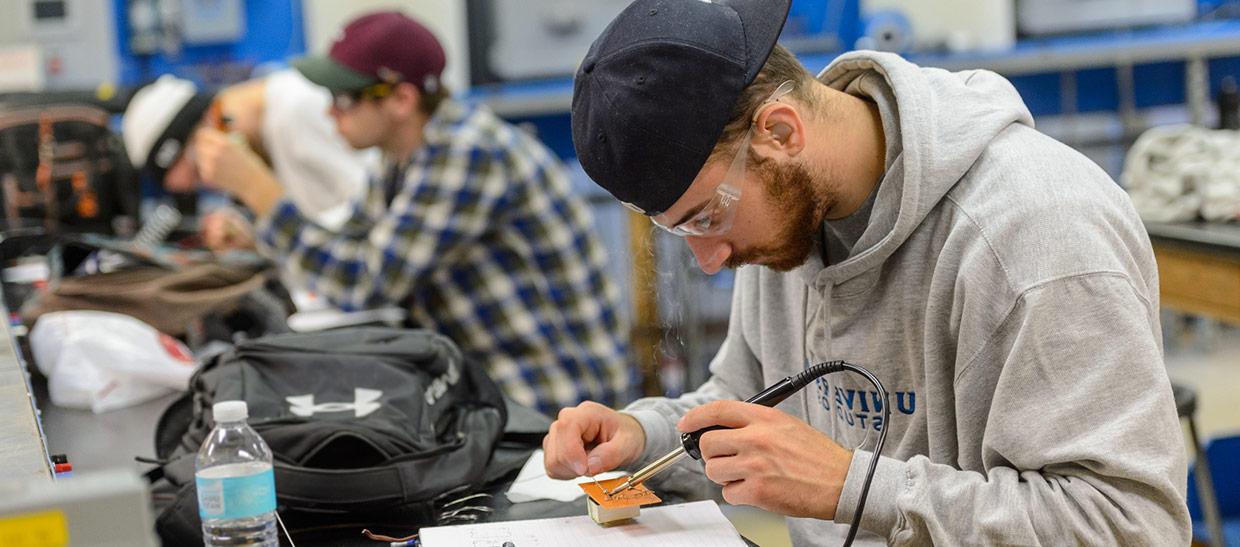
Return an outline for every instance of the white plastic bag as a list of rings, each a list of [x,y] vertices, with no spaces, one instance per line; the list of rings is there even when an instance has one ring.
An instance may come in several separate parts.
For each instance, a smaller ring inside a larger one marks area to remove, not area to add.
[[[178,390],[184,391],[195,368],[195,362],[187,347],[179,341],[130,316],[102,311],[64,311],[45,314],[36,322],[29,338],[34,359],[38,367],[49,379],[49,393],[53,404],[64,407],[86,409],[99,413],[138,404]]]

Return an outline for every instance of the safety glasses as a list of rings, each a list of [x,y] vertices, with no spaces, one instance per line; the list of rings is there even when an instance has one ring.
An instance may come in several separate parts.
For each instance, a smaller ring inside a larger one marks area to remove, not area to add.
[[[737,207],[741,194],[739,183],[744,174],[750,144],[758,116],[767,105],[777,102],[794,89],[794,82],[790,80],[782,83],[761,104],[752,116],[750,127],[740,141],[730,166],[711,199],[699,208],[689,218],[670,227],[666,225],[666,214],[651,217],[655,225],[672,234],[681,237],[691,236],[698,237],[708,237],[721,235],[730,229],[735,219]]]

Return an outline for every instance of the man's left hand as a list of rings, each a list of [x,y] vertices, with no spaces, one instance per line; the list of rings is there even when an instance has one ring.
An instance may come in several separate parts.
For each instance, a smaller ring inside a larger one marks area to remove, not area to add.
[[[246,146],[233,140],[228,134],[210,127],[203,127],[196,132],[193,140],[194,156],[199,175],[206,184],[235,196],[259,216],[263,215],[272,210],[283,194],[283,190],[261,158]]]
[[[723,486],[724,500],[731,504],[755,506],[781,515],[829,520],[833,519],[853,454],[804,422],[773,408],[736,401],[715,401],[689,411],[676,426],[683,433],[714,425],[721,425],[732,429],[710,431],[701,436],[699,442],[707,478]]]

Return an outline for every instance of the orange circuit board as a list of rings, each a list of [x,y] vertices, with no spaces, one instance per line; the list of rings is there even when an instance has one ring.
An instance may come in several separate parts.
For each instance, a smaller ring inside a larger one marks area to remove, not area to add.
[[[611,496],[604,493],[603,489],[610,490],[625,482],[628,477],[620,477],[601,481],[584,482],[578,484],[594,502],[606,509],[612,509],[626,507],[634,507],[661,502],[660,498],[642,484],[637,485]]]

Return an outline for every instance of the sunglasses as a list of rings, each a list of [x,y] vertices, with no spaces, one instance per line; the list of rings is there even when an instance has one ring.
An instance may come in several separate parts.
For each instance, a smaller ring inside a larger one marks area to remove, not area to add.
[[[348,111],[354,108],[363,101],[370,100],[380,100],[389,96],[393,93],[397,83],[380,82],[357,90],[341,91],[332,91],[332,101],[335,108],[341,111]]]

